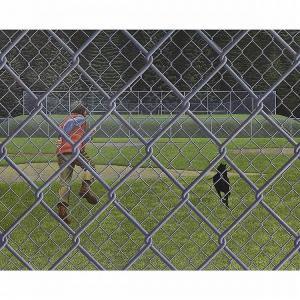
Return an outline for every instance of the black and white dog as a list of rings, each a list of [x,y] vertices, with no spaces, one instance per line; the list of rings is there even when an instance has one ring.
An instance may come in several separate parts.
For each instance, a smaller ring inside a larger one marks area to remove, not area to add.
[[[222,162],[217,168],[217,174],[213,176],[213,183],[215,188],[217,192],[220,197],[221,201],[228,207],[229,207],[228,200],[230,193],[230,184],[228,176],[228,171],[226,168],[226,164],[222,164]],[[225,193],[224,194],[224,196],[221,195],[221,192]]]

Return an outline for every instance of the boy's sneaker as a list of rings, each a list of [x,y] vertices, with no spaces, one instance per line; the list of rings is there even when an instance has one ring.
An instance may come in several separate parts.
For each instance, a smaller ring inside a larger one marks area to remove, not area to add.
[[[90,204],[94,204],[93,205],[98,203],[97,197],[95,195],[90,189],[90,186],[92,182],[89,180],[84,180],[82,183],[82,184],[81,188],[79,192],[79,196],[85,198]]]
[[[57,204],[58,210],[58,214],[61,219],[65,221],[66,224],[70,224],[71,222],[69,218],[68,217],[68,211],[67,207],[69,206],[68,203],[64,202],[61,202]]]

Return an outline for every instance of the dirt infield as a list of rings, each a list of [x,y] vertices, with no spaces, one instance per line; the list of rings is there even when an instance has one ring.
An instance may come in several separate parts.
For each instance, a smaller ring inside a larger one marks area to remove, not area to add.
[[[293,155],[294,153],[294,148],[244,148],[240,149],[228,149],[228,153],[241,154],[275,154]],[[119,142],[117,143],[110,142],[106,143],[93,143],[94,146],[103,147],[115,146],[117,148],[128,147],[130,146],[139,148],[144,147],[144,144],[140,142]],[[168,143],[162,142],[157,142],[154,144],[159,145],[168,145]],[[172,143],[172,145],[182,146],[182,143]]]
[[[115,142],[117,143],[109,142],[103,143],[97,142],[93,142],[92,145],[98,147],[109,147],[114,146],[119,149],[120,148],[133,146],[134,147],[144,147],[144,144],[140,142]]]
[[[31,180],[36,181],[40,181],[45,182],[58,168],[57,163],[32,163],[30,164],[19,164],[18,166]],[[97,165],[96,168],[97,171],[103,179],[110,179],[115,180],[122,177],[129,172],[133,168],[124,166],[110,165]],[[137,178],[145,179],[162,177],[166,177],[168,176],[158,168],[141,168],[131,174],[130,179],[139,179]],[[20,182],[25,181],[13,168],[9,166],[10,167],[0,167],[0,179],[2,183],[9,183]],[[185,170],[167,169],[174,177],[178,178],[179,176],[184,177],[194,177],[199,176],[201,171],[193,171]],[[74,178],[81,179],[78,175],[81,170],[79,167],[75,167]],[[229,176],[239,176],[238,174],[233,172],[229,172]],[[216,172],[209,172],[207,176],[213,176]],[[257,173],[245,173],[248,175],[260,175]]]
[[[139,148],[144,147],[146,146],[141,142],[135,142],[129,141],[131,142],[115,142],[117,143],[110,142],[102,143],[98,142],[94,142],[93,145],[93,146],[100,147],[109,147],[114,146],[119,149],[125,147],[135,147]],[[156,145],[162,145],[160,146],[169,145],[175,145],[180,146],[185,145],[184,143],[176,142],[169,143],[165,142],[159,142],[159,141],[154,144]]]
[[[18,167],[32,180],[45,182],[58,168],[56,161],[48,163],[43,163],[19,164]],[[229,154],[241,155],[252,154],[266,154],[291,156],[295,153],[293,148],[263,148],[259,149],[243,148],[241,149],[229,149]],[[115,180],[122,177],[130,171],[132,167],[112,165],[97,165],[96,167],[97,171],[103,179]],[[130,179],[136,179],[140,178],[142,179],[164,177],[168,176],[158,168],[141,168],[131,174]],[[0,167],[0,182],[9,183],[25,181],[10,165],[5,167]],[[202,170],[196,171],[189,170],[167,169],[175,177],[197,177]],[[144,145],[140,143],[123,142],[125,143],[95,143],[96,146],[102,147],[114,145],[119,148],[126,146],[130,146],[143,147]],[[76,167],[74,177],[81,171],[79,167]],[[229,172],[229,176],[239,176],[236,172]],[[265,175],[258,173],[246,173],[246,175]],[[208,176],[213,176],[215,172],[209,172]],[[53,154],[45,154],[42,155],[49,155],[53,156]]]
[[[244,148],[240,149],[236,149],[230,150],[228,151],[237,154],[276,154],[293,155],[294,153],[294,148],[257,148],[253,149],[249,148]]]

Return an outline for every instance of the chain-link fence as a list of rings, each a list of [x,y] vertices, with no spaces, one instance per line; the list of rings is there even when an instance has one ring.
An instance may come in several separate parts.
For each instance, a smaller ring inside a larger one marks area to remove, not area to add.
[[[190,101],[190,109],[193,113],[220,114],[248,114],[255,108],[255,101],[247,92],[241,91],[199,91]],[[123,93],[116,101],[116,110],[123,114],[174,114],[179,113],[180,101],[173,95],[171,91],[129,91]],[[94,91],[53,91],[45,99],[43,103],[43,111],[47,114],[69,114],[75,98],[86,107],[91,114],[98,114],[105,113],[109,106],[109,101],[100,92]],[[270,114],[276,114],[276,94],[272,91],[264,101],[264,111]],[[35,99],[29,94],[25,92],[23,98],[23,114],[27,114],[32,111],[34,107]],[[33,91],[35,95],[42,95],[44,92]],[[180,91],[183,96],[188,95],[188,91]],[[258,95],[263,93],[256,92]],[[115,90],[112,94],[117,93]]]
[[[0,31],[0,133],[1,137],[0,158],[0,269],[131,269],[168,269],[217,270],[236,269],[300,269],[300,166],[299,162],[300,148],[300,88],[299,65],[300,31],[211,31],[165,31],[161,30],[111,31]],[[87,127],[77,111],[76,106],[80,101],[90,113],[86,118]],[[80,138],[73,128],[81,131]]]

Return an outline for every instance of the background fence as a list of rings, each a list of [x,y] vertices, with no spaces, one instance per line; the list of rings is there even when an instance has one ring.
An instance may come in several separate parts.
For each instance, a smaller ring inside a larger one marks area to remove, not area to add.
[[[300,31],[153,31],[0,31],[0,113],[3,118],[1,124],[0,165],[0,269],[293,269],[300,270],[300,215],[299,164],[300,146],[299,57]],[[83,159],[76,142],[72,159],[58,169],[55,152],[57,135],[70,139],[59,127],[72,102],[82,100],[93,113],[88,120],[94,137],[87,149],[96,165],[95,169]],[[69,226],[57,216],[59,174],[75,160],[79,158],[96,179],[92,187],[99,200],[94,207],[78,196],[80,170],[76,168],[72,185],[69,211],[72,222]],[[226,163],[229,170],[230,188],[229,208],[225,207],[215,190],[212,177],[220,163]]]
[[[249,114],[255,107],[255,101],[246,91],[199,91],[190,101],[190,110],[194,113],[199,114]],[[129,91],[123,93],[116,101],[116,110],[121,113],[126,114],[159,114],[175,114],[180,112],[180,100],[175,97],[171,91]],[[105,113],[109,107],[109,101],[100,92],[94,91],[53,91],[47,96],[43,102],[43,111],[48,114],[70,114],[72,103],[77,101],[85,105],[91,114],[98,114]],[[263,109],[266,113],[276,115],[276,94],[272,91],[265,100]],[[23,98],[23,114],[29,114],[34,108],[35,99],[29,94],[25,92]],[[35,91],[34,95],[41,95],[45,92]],[[182,95],[188,95],[188,91],[181,91]],[[256,92],[257,95],[263,95],[263,92]],[[118,93],[115,90],[112,94]]]

